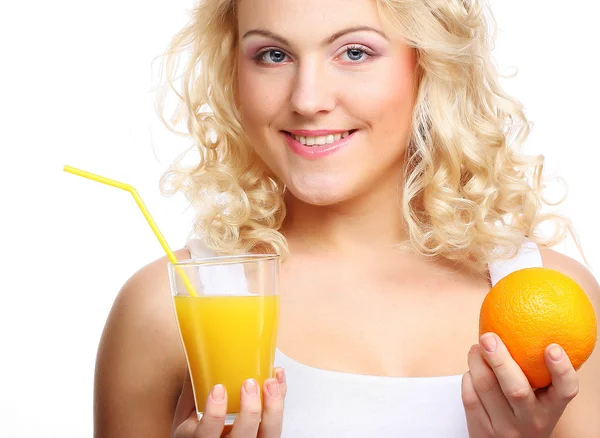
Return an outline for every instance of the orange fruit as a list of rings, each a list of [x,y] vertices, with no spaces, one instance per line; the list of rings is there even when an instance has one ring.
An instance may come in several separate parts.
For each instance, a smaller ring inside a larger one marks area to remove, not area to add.
[[[573,279],[557,271],[545,268],[528,268],[513,272],[499,281],[486,296],[481,307],[479,325],[479,336],[489,331],[497,334],[506,346],[512,357],[523,371],[533,388],[543,388],[551,384],[551,377],[545,363],[544,352],[548,344],[557,343],[565,350],[575,369],[579,369],[592,353],[596,342],[597,330],[597,322],[594,309],[587,295]]]

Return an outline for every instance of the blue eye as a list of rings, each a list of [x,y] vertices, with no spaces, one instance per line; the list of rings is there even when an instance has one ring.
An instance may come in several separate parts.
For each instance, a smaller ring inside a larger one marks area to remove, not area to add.
[[[376,56],[371,50],[364,46],[360,45],[353,45],[346,48],[339,56],[345,61],[351,63],[362,63],[367,61],[372,57]]]
[[[346,53],[349,59],[353,61],[358,61],[362,58],[365,53],[363,50],[355,48],[351,48],[347,49]]]
[[[268,49],[258,54],[257,58],[262,62],[270,64],[281,63],[285,61],[287,55],[283,51],[276,49]]]

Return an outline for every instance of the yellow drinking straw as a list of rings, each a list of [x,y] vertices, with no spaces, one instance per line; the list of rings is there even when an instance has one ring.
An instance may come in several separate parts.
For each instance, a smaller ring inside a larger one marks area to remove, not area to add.
[[[64,171],[80,176],[115,187],[122,189],[131,193],[142,213],[146,219],[167,255],[171,263],[177,263],[177,260],[156,224],[138,193],[136,189],[130,185],[75,168],[71,166],[65,165],[64,167]],[[191,296],[197,297],[198,295],[188,278],[180,267],[176,267],[183,279],[184,283],[188,290]]]

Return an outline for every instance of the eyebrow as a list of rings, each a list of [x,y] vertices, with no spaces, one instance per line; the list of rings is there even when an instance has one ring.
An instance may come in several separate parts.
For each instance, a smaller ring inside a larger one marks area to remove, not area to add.
[[[356,26],[341,30],[335,33],[321,43],[323,45],[327,45],[332,43],[341,37],[347,34],[361,31],[365,31],[374,32],[378,34],[384,38],[389,41],[389,39],[386,34],[379,30],[369,26]],[[252,35],[259,35],[267,37],[275,40],[285,45],[289,46],[291,45],[288,40],[270,31],[263,29],[253,29],[248,31],[243,35],[242,39],[246,38]]]

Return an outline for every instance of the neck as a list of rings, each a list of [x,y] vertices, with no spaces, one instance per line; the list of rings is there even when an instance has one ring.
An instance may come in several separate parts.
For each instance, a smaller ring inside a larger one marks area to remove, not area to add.
[[[289,193],[286,200],[287,212],[282,231],[288,241],[292,252],[301,251],[337,252],[358,251],[366,252],[392,249],[394,245],[404,242],[408,239],[401,212],[399,188],[395,182],[361,196],[334,205],[318,206],[306,204]]]

